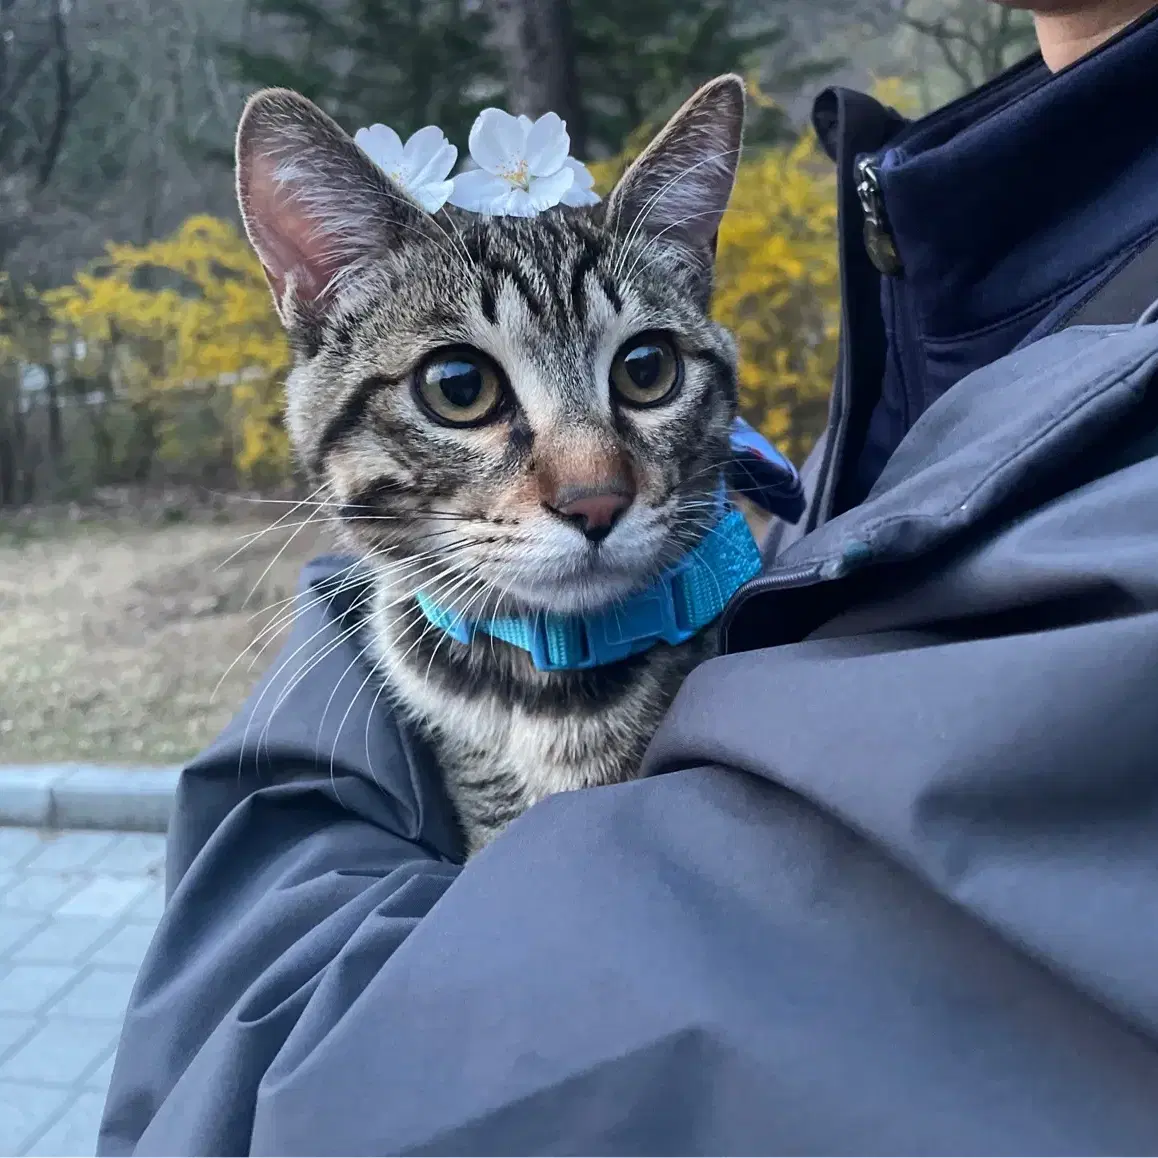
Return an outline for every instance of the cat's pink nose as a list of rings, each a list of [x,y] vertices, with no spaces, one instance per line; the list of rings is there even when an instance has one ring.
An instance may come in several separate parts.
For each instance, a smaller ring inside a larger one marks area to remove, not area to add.
[[[552,512],[576,526],[588,540],[597,543],[605,539],[631,504],[632,496],[621,491],[601,491],[580,487],[563,487],[555,497],[555,502],[548,505]]]

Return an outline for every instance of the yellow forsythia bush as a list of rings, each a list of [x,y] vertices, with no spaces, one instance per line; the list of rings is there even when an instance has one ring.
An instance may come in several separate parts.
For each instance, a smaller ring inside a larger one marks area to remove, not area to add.
[[[289,348],[272,307],[262,268],[243,236],[229,223],[207,216],[190,217],[173,236],[144,245],[109,244],[106,257],[78,275],[72,284],[50,292],[46,301],[63,330],[82,339],[87,361],[101,364],[114,380],[118,392],[132,404],[151,407],[161,416],[162,450],[188,458],[192,448],[165,445],[183,433],[175,423],[181,395],[200,390],[210,397],[228,399],[222,416],[235,464],[242,477],[273,479],[284,477],[289,467],[289,444],[280,420],[282,381],[289,365]]]
[[[719,239],[714,316],[736,335],[739,353],[739,383],[742,413],[799,464],[824,428],[837,353],[839,330],[839,274],[836,238],[836,197],[831,165],[807,137],[789,149],[770,149],[745,155]]]

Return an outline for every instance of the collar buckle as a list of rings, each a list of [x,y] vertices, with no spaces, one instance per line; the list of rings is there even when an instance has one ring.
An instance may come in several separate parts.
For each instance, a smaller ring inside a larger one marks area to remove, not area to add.
[[[682,563],[670,571],[664,581],[594,615],[563,620],[545,616],[536,617],[529,649],[536,667],[544,671],[583,670],[618,662],[647,649],[661,641],[673,646],[686,642],[701,629],[680,613],[685,601],[676,599],[675,587],[688,564]]]

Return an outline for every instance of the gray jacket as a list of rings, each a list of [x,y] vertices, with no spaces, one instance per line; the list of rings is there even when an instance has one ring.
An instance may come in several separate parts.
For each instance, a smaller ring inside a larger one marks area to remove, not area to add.
[[[732,610],[728,653],[693,673],[650,750],[645,780],[559,796],[535,807],[484,853],[461,868],[445,802],[421,744],[371,703],[350,643],[332,650],[315,678],[288,690],[296,668],[337,638],[347,594],[305,613],[285,654],[320,633],[290,665],[279,664],[230,730],[184,773],[171,840],[169,903],[130,1005],[99,1146],[102,1154],[724,1154],[1152,1154],[1158,1152],[1158,497],[1158,327],[1068,329],[967,377],[918,420],[866,503],[792,542]],[[323,595],[337,564],[321,561],[306,584]],[[320,711],[336,682],[349,717]]]

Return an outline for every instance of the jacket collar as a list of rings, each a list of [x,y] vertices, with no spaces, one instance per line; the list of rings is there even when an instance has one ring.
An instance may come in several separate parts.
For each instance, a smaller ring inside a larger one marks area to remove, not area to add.
[[[899,131],[881,156],[881,189],[922,334],[934,340],[972,333],[1053,300],[1153,231],[1158,215],[1153,193],[1158,186],[1158,118],[1158,11],[1070,67],[1052,75],[1036,55],[972,95]]]
[[[763,575],[740,590],[720,621],[730,651],[799,641],[849,600],[849,589],[867,577],[888,575],[887,583],[874,589],[884,598],[903,590],[921,567],[943,559],[942,551],[962,542],[996,520],[1007,521],[1121,465],[1108,459],[1122,449],[1123,431],[1133,426],[1141,436],[1153,429],[1153,418],[1139,419],[1158,371],[1158,323],[1125,327],[1074,327],[1027,346],[966,377],[920,417],[867,498],[785,549]]]
[[[1021,264],[1050,249],[1051,241],[1038,227],[1052,223],[1067,244],[1068,263],[1053,253],[1023,286],[1019,267],[1012,278],[1006,249],[997,254],[1005,284],[992,275],[965,313],[978,318],[1000,305],[1002,294],[1036,293],[1048,282],[1074,278],[1087,256],[1074,260],[1072,246],[1084,247],[1086,233],[1060,211],[1071,170],[1079,169],[1087,205],[1106,169],[1092,170],[1082,140],[1064,120],[1088,100],[1081,122],[1087,134],[1112,136],[1092,150],[1102,163],[1131,149],[1156,162],[1151,118],[1139,109],[1138,93],[1154,94],[1158,77],[1153,61],[1158,50],[1158,9],[1067,70],[1051,76],[1038,55],[953,103],[913,124],[866,95],[842,88],[824,89],[814,104],[812,120],[820,141],[837,166],[842,308],[840,353],[828,427],[803,472],[809,503],[806,517],[794,528],[780,528],[779,547],[787,546],[850,504],[839,492],[847,446],[860,447],[884,377],[885,337],[880,308],[880,277],[868,258],[862,239],[862,217],[853,168],[859,155],[898,150],[883,180],[890,216],[897,211],[902,259],[925,294],[922,315],[938,320],[948,308],[958,308],[938,283],[939,262],[960,253],[962,263],[944,275],[960,296],[966,270],[979,268],[974,247],[1010,246],[1014,230],[1028,228],[1032,243]],[[1125,218],[1113,211],[1101,214],[1095,238],[1098,257],[1121,252],[1140,215],[1154,218],[1153,182],[1129,201]],[[995,128],[1008,155],[1021,143],[1027,155],[1014,157],[1011,173],[1034,178],[1016,198],[989,179],[958,194],[956,187],[970,172],[997,173],[998,168],[985,150],[984,132]],[[1053,177],[1047,201],[1034,201],[1041,173],[1033,162],[1047,152]],[[949,239],[946,257],[937,257],[933,248],[951,227],[967,235]],[[1056,216],[1048,223],[1038,209],[1045,203]],[[1114,74],[1121,60],[1127,81]],[[1122,123],[1137,109],[1132,125]]]

